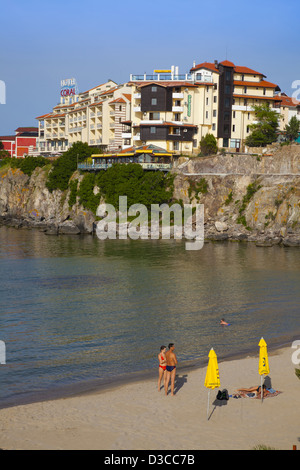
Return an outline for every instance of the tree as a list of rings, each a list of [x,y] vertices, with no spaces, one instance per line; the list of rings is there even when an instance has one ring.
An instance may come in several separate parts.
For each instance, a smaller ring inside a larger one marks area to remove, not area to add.
[[[67,189],[69,184],[69,180],[72,175],[77,169],[77,162],[79,163],[83,161],[92,155],[94,151],[87,143],[77,142],[72,145],[73,146],[67,151],[53,163],[53,167],[51,171],[48,176],[48,179],[46,183],[47,188],[51,192],[54,190],[59,189],[63,191]]]
[[[296,116],[293,116],[285,127],[286,137],[291,141],[292,141],[298,138],[300,127],[300,122],[297,118]]]
[[[252,132],[246,139],[245,143],[250,147],[260,147],[268,145],[277,140],[277,132],[279,124],[279,120],[280,116],[276,111],[273,111],[267,103],[257,106],[253,106],[254,111],[256,119],[256,123],[249,126]]]
[[[206,136],[203,136],[200,142],[200,148],[202,157],[203,156],[212,155],[216,154],[218,150],[216,138],[213,135],[208,133]]]

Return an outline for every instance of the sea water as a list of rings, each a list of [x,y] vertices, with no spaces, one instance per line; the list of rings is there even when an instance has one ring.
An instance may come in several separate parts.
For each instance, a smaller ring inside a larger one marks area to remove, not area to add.
[[[262,335],[269,346],[288,342],[300,332],[299,308],[300,302],[300,253],[298,248],[272,247],[258,247],[250,243],[226,242],[206,243],[200,251],[187,251],[183,240],[101,240],[92,236],[50,236],[35,230],[19,230],[0,226],[0,340],[5,343],[6,363],[0,365],[0,407],[87,390],[125,378],[136,377],[139,373],[156,374],[158,365],[157,357],[161,345],[175,344],[179,366],[207,363],[207,356],[211,347],[216,351],[219,361],[249,351],[258,351],[258,343]],[[230,322],[229,328],[220,325],[221,317]]]

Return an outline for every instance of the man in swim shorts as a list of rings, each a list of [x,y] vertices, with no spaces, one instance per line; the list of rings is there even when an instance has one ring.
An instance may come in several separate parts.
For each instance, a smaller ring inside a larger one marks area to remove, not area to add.
[[[168,345],[169,350],[165,353],[166,359],[166,372],[165,391],[165,395],[169,394],[168,393],[168,388],[170,380],[171,380],[171,396],[174,396],[174,390],[176,371],[177,360],[176,355],[174,352],[175,347],[173,342]]]

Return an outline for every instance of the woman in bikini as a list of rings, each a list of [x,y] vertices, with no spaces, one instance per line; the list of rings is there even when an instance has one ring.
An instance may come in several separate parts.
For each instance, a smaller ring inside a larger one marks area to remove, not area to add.
[[[161,346],[160,351],[159,355],[158,353],[159,369],[158,387],[158,391],[160,391],[162,378],[164,378],[164,384],[165,386],[166,374],[166,363],[167,365],[165,353],[166,351],[166,346]]]

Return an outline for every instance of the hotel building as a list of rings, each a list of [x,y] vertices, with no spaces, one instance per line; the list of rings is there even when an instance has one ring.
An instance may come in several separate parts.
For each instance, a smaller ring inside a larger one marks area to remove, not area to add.
[[[108,82],[88,90],[82,93],[77,93],[66,96],[62,96],[59,104],[54,107],[52,111],[36,118],[39,122],[39,134],[37,146],[35,154],[59,154],[67,150],[73,143],[78,141],[85,142],[90,146],[103,150],[113,151],[122,149],[123,140],[122,136],[123,126],[122,121],[128,120],[130,116],[131,94],[131,88],[126,85],[118,85],[110,79]]]
[[[281,114],[285,100],[277,85],[266,80],[266,76],[260,72],[225,60],[194,64],[188,73],[180,74],[177,67],[173,66],[168,70],[154,70],[153,74],[131,75],[128,83],[119,85],[111,80],[103,84],[81,93],[62,94],[60,102],[50,113],[38,117],[39,125],[39,136],[36,154],[52,154],[64,152],[76,141],[85,142],[99,150],[107,152],[119,152],[127,148],[153,145],[177,154],[198,154],[201,138],[208,133],[215,135],[219,147],[232,152],[244,150],[246,137],[251,133],[250,125],[255,122],[254,105],[266,103],[277,112]],[[282,129],[287,122],[286,116],[279,122]],[[292,112],[298,112],[295,106]]]
[[[281,97],[274,93],[281,90],[277,85],[265,80],[266,76],[261,73],[244,66],[237,66],[228,60],[221,62],[194,64],[189,73],[184,75],[178,74],[178,68],[172,67],[168,73],[156,73],[152,75],[131,75],[129,85],[133,87],[131,111],[131,143],[139,145],[144,144],[157,144],[169,151],[175,151],[185,153],[199,152],[199,146],[202,136],[211,133],[216,137],[219,147],[239,152],[244,146],[244,142],[250,131],[250,124],[255,121],[253,106],[266,102],[280,114]]]

